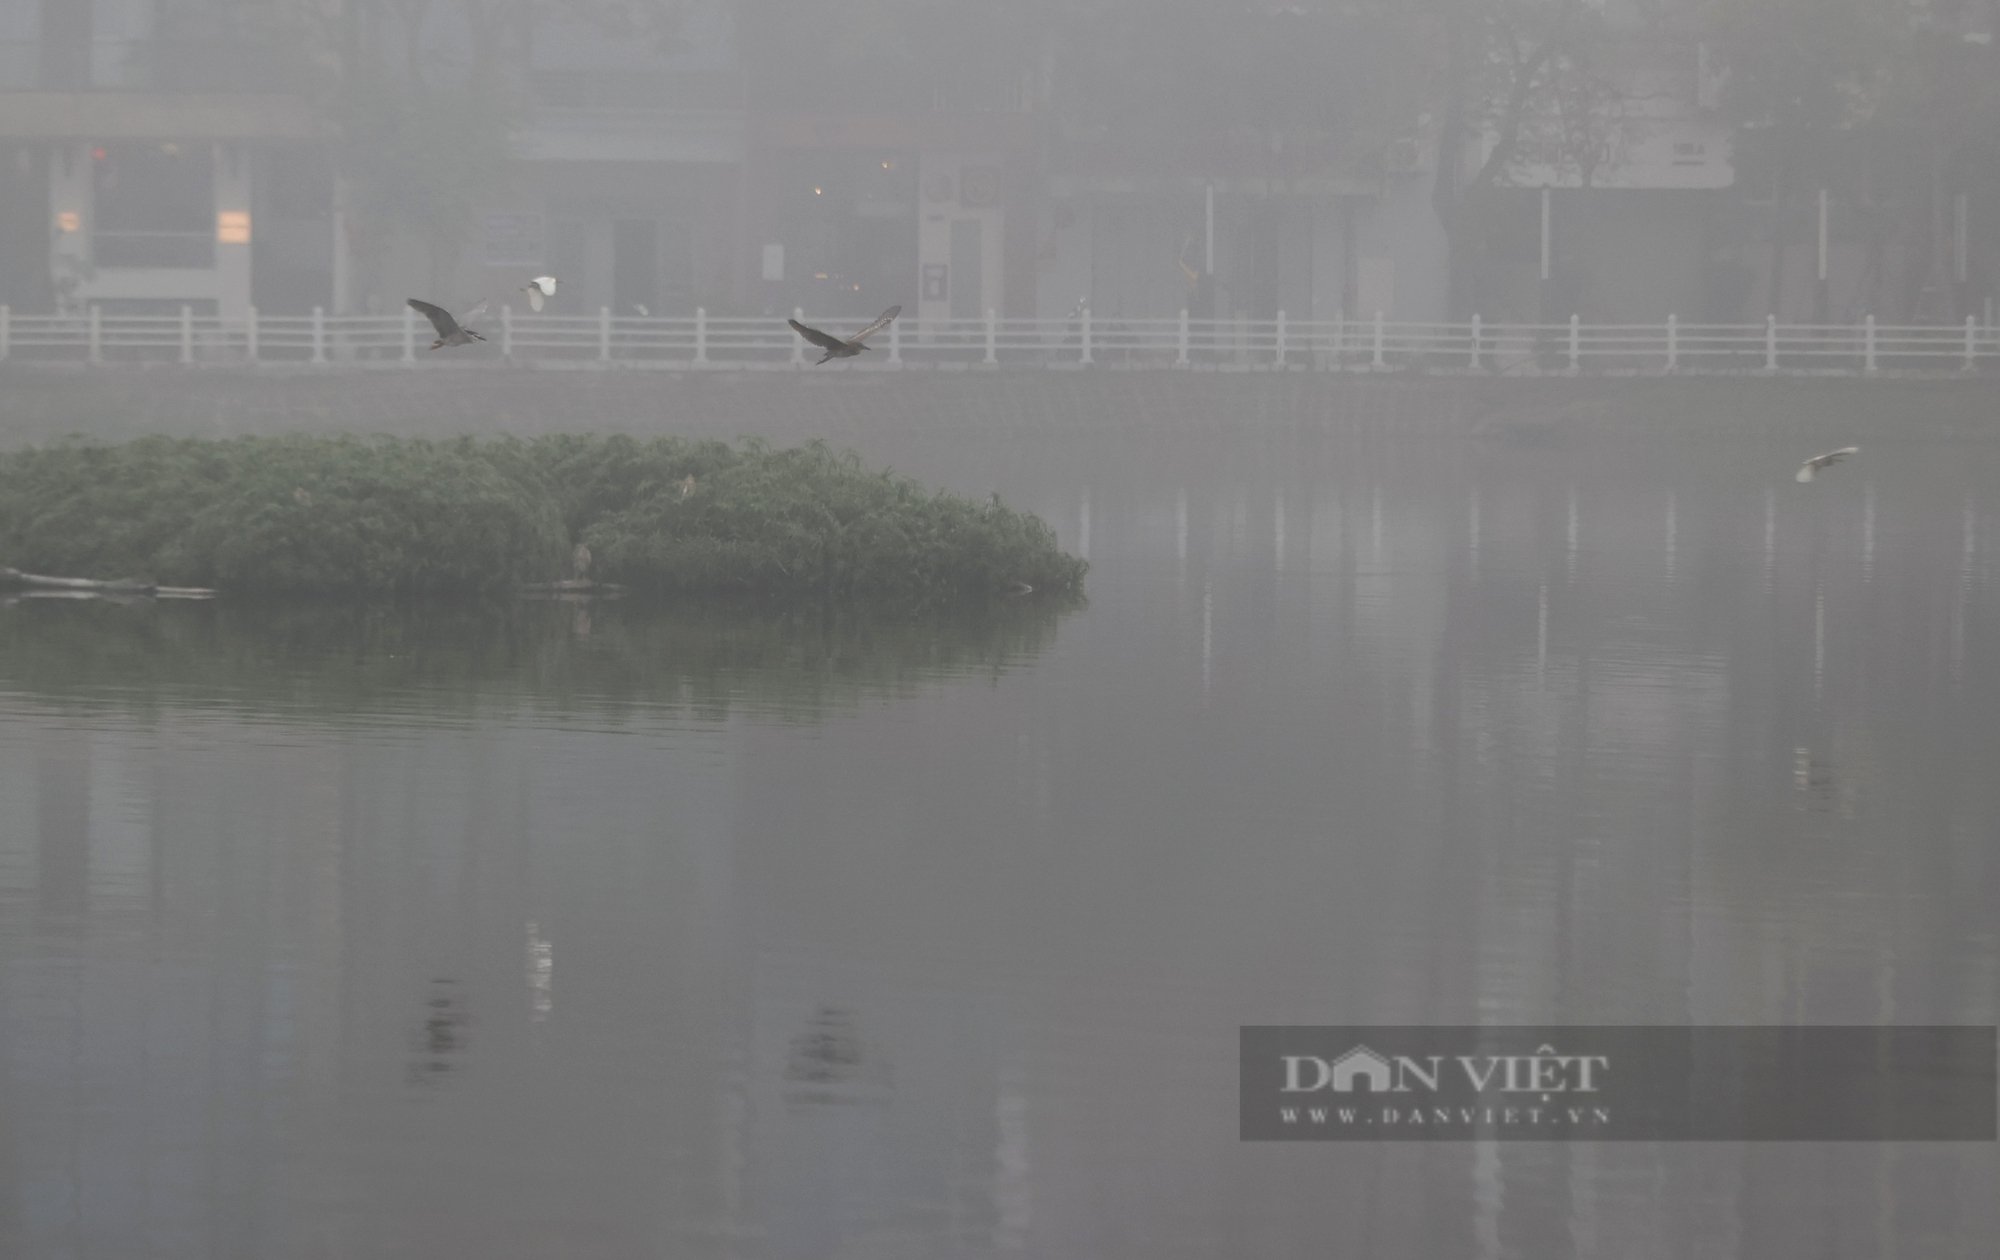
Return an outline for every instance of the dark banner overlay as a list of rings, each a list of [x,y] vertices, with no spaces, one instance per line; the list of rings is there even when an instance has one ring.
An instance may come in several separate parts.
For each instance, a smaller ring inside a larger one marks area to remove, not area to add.
[[[1996,1137],[1996,1028],[1989,1026],[1887,1027],[1859,1026],[1375,1027],[1245,1026],[1240,1041],[1241,1139],[1249,1141],[1562,1140],[1724,1141],[1994,1141]]]

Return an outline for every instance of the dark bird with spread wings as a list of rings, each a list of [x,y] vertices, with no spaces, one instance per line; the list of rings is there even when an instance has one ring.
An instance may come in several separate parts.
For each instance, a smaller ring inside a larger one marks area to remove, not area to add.
[[[1814,481],[1816,472],[1837,462],[1849,455],[1858,453],[1858,446],[1849,446],[1810,458],[1800,467],[1795,477],[1796,481],[1803,483]]]
[[[422,314],[430,321],[436,330],[438,336],[429,349],[434,350],[444,346],[469,344],[473,341],[486,341],[482,335],[470,329],[461,327],[457,320],[446,310],[436,305],[416,299],[408,299],[408,305]]]
[[[867,338],[887,327],[900,313],[900,304],[891,307],[866,328],[844,340],[820,330],[806,326],[794,319],[787,321],[793,329],[811,343],[824,349],[825,353],[815,364],[822,364],[833,358],[854,357],[870,347],[863,344]]]

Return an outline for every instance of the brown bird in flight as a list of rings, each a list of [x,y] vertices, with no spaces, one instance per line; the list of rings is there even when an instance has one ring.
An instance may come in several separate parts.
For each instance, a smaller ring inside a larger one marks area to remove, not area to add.
[[[1858,453],[1858,446],[1849,446],[1810,458],[1800,468],[1794,477],[1800,484],[1813,481],[1817,471],[1837,462],[1846,456]]]
[[[865,339],[887,327],[900,313],[900,304],[891,307],[866,328],[844,340],[820,330],[806,326],[793,319],[787,321],[791,327],[808,341],[824,349],[825,353],[815,364],[822,364],[833,358],[853,357],[870,348],[863,344]]]
[[[481,334],[461,326],[449,312],[436,305],[413,298],[407,300],[410,307],[421,313],[432,323],[438,334],[430,349],[434,350],[447,345],[463,345],[486,340]]]

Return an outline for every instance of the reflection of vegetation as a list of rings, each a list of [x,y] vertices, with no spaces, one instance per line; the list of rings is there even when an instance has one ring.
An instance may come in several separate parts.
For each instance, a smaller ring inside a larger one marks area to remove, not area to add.
[[[143,711],[197,705],[312,715],[414,710],[465,714],[526,704],[611,717],[662,704],[717,717],[738,703],[806,718],[875,690],[895,690],[931,675],[980,671],[994,674],[1049,645],[1062,610],[1026,599],[953,615],[897,618],[848,610],[707,603],[681,608],[541,602],[509,607],[310,607],[232,603],[119,605],[94,601],[24,600],[0,611],[0,690],[59,702],[110,703]]]
[[[1061,552],[1047,524],[1001,505],[935,492],[817,444],[790,450],[663,438],[556,436],[527,441],[419,440],[300,437],[207,440],[148,438],[118,446],[67,444],[0,455],[0,555],[24,570],[76,575],[143,576],[168,584],[245,592],[442,594],[503,591],[525,581],[557,576],[573,541],[586,541],[596,557],[595,576],[643,591],[805,593],[933,603],[1001,594],[1021,582],[1047,593],[1075,592],[1086,566]]]

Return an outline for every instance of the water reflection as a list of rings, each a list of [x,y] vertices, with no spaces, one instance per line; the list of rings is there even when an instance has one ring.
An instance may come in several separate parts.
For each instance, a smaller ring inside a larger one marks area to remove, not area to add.
[[[584,1257],[1443,1255],[1988,1256],[2000,1231],[1992,1148],[1511,1144],[1275,1149],[1236,1142],[1237,1026],[1254,1022],[1991,1022],[2000,985],[2000,867],[1990,859],[2000,800],[2000,599],[1978,528],[1992,516],[2000,459],[1983,447],[1795,488],[1792,443],[1746,437],[1523,452],[1377,434],[1021,442],[954,431],[933,463],[1065,523],[1091,521],[1091,606],[1072,617],[1020,605],[970,625],[919,625],[689,610],[548,605],[512,616],[24,606],[0,614],[0,1255]]]
[[[415,1085],[431,1085],[460,1066],[465,1044],[466,1028],[470,1021],[461,990],[452,978],[436,978],[431,981],[426,996],[421,1030],[415,1039],[409,1070],[409,1080]]]
[[[277,714],[364,713],[403,708],[470,716],[503,701],[614,717],[663,705],[719,714],[733,705],[799,716],[932,677],[971,673],[995,676],[1043,651],[1071,604],[1011,599],[979,610],[907,617],[860,608],[767,607],[705,603],[683,608],[553,601],[504,606],[333,606],[27,601],[0,611],[0,689],[48,700],[145,709],[216,706]]]

